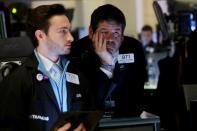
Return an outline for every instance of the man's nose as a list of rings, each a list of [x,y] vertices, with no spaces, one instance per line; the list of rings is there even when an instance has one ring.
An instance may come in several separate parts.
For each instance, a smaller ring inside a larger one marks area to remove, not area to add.
[[[74,41],[74,37],[72,35],[70,31],[67,38],[67,39],[69,42],[73,42]]]
[[[114,37],[113,33],[108,33],[106,37],[107,40],[109,41],[113,41],[115,37]]]

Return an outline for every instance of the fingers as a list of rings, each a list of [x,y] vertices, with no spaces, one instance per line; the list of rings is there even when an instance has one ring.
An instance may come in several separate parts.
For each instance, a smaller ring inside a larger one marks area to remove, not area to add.
[[[94,46],[96,50],[100,48],[99,37],[99,33],[97,32],[95,32],[93,36],[93,46]]]
[[[101,32],[97,31],[96,31],[93,36],[93,40],[92,38],[94,48],[95,50],[95,52],[99,57],[102,63],[106,64],[110,64],[112,63],[112,59],[113,59],[111,54],[107,51],[107,46],[106,48],[107,41],[104,37],[104,36]]]
[[[66,123],[65,125],[54,131],[66,131],[71,127],[71,123]]]
[[[106,51],[106,43],[107,43],[105,38],[104,38],[103,34],[98,31],[94,33],[96,34],[93,35],[93,40],[92,38],[93,44],[93,45],[95,49],[96,52],[101,52]]]
[[[86,131],[86,129],[83,123],[80,123],[78,127],[72,131]]]

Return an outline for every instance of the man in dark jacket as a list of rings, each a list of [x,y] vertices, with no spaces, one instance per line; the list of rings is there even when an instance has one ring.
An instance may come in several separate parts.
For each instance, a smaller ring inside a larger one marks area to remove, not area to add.
[[[92,13],[91,17],[91,21],[89,29],[89,36],[88,36],[77,41],[73,44],[73,48],[71,50],[71,58],[79,67],[82,71],[86,73],[92,83],[93,93],[95,96],[95,100],[97,104],[97,108],[100,110],[105,110],[106,112],[115,113],[114,116],[136,116],[140,115],[140,110],[143,98],[144,83],[147,77],[146,70],[146,62],[142,46],[140,42],[135,39],[130,37],[124,36],[124,31],[126,24],[125,18],[123,13],[116,7],[112,5],[108,4],[99,7]]]
[[[32,10],[28,17],[27,24],[29,31],[29,35],[32,39],[35,49],[31,56],[28,57],[24,64],[15,70],[1,82],[0,87],[0,130],[19,131],[49,131],[57,119],[61,112],[71,111],[86,110],[91,106],[87,99],[90,99],[87,88],[88,84],[84,76],[70,64],[69,60],[64,57],[65,54],[69,54],[73,38],[70,32],[71,25],[66,15],[66,9],[61,5],[55,4],[53,5],[42,5]],[[67,130],[71,127],[70,122],[55,130]],[[81,123],[76,127],[76,131],[85,131],[85,126]]]

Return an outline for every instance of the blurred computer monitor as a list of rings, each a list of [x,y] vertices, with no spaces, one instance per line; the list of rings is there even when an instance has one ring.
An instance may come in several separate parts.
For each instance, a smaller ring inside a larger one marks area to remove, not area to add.
[[[27,57],[28,56],[32,53],[34,48],[29,38],[30,37],[25,36],[23,37],[12,37],[8,38],[0,39],[0,62],[20,60],[23,58]]]
[[[183,35],[188,35],[197,28],[197,22],[196,17],[194,12],[190,11],[179,11],[178,14],[178,32]]]
[[[160,121],[159,117],[154,117],[143,119],[142,119],[139,117],[134,117],[132,118],[116,118],[108,119],[110,118],[103,119],[100,121],[99,126],[97,131],[160,131]]]

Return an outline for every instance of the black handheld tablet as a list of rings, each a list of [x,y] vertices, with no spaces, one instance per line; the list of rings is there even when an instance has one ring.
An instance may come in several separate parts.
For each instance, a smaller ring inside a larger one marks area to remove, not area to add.
[[[70,122],[72,126],[71,125],[70,131],[72,131],[76,128],[77,128],[80,123],[83,123],[87,131],[93,131],[97,125],[99,121],[102,117],[104,113],[100,111],[78,111],[74,112],[74,111],[72,112],[65,112],[61,113],[58,119],[54,125],[52,129],[52,131],[54,131],[55,128],[59,128],[63,126],[65,124],[69,122]]]

